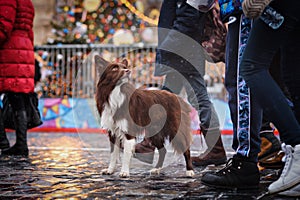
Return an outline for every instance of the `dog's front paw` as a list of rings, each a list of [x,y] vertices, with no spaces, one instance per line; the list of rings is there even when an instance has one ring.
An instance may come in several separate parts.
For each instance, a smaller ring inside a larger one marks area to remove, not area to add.
[[[119,177],[124,178],[129,177],[129,175],[130,177],[129,172],[121,171],[119,175]]]
[[[108,168],[107,169],[103,169],[101,172],[102,175],[109,175],[113,174],[113,170]]]
[[[193,170],[187,170],[186,172],[186,176],[189,177],[193,177],[195,174]]]
[[[154,168],[150,170],[150,175],[159,175],[161,170],[161,168]]]

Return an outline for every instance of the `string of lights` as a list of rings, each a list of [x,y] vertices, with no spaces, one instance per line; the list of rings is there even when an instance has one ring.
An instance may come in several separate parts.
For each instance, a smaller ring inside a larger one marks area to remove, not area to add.
[[[158,19],[153,19],[149,17],[146,16],[138,10],[127,0],[121,0],[122,3],[133,13],[139,18],[148,23],[153,25],[157,25],[158,23]]]

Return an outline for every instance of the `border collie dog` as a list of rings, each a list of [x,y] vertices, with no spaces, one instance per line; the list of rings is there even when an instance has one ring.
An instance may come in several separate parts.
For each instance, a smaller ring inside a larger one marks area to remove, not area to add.
[[[159,153],[158,161],[154,169],[151,170],[151,173],[159,174],[166,154],[165,143],[168,140],[176,153],[184,155],[186,166],[186,175],[192,177],[194,173],[190,155],[190,146],[192,142],[191,121],[189,114],[191,110],[189,105],[178,96],[167,91],[159,90],[150,90],[136,89],[129,81],[131,71],[128,65],[128,62],[125,58],[122,62],[116,63],[110,63],[99,56],[95,56],[95,64],[100,76],[97,84],[96,99],[97,108],[101,118],[101,126],[107,129],[111,145],[111,151],[109,168],[102,170],[102,174],[110,175],[114,172],[116,164],[120,154],[120,145],[124,148],[123,152],[122,165],[121,171],[119,177],[127,177],[130,175],[129,171],[130,161],[135,151],[136,137],[142,134],[151,141],[151,144],[157,148]]]

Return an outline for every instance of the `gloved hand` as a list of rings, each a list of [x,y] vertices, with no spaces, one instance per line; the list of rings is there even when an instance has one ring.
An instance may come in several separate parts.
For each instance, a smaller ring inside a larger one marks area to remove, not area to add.
[[[244,0],[242,4],[242,8],[244,13],[246,17],[251,18],[257,18],[261,15],[265,8],[272,0]]]

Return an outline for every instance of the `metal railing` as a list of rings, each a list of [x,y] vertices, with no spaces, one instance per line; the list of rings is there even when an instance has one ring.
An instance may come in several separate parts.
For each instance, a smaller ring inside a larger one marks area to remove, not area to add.
[[[163,82],[163,77],[157,77],[153,76],[155,57],[155,53],[156,45],[145,44],[141,44],[118,46],[107,44],[101,44],[97,45],[51,45],[35,46],[36,57],[40,63],[42,75],[41,81],[36,85],[36,90],[40,95],[42,97],[57,97],[94,98],[98,76],[96,67],[95,67],[93,58],[95,54],[100,55],[106,59],[112,61],[127,58],[133,68],[132,71],[132,82],[138,87],[144,86],[147,87],[160,87]],[[222,77],[219,67],[211,65],[207,65],[207,74],[212,74],[216,77]],[[220,93],[220,91],[214,92],[212,87],[210,87],[209,92],[214,95],[214,93]]]

